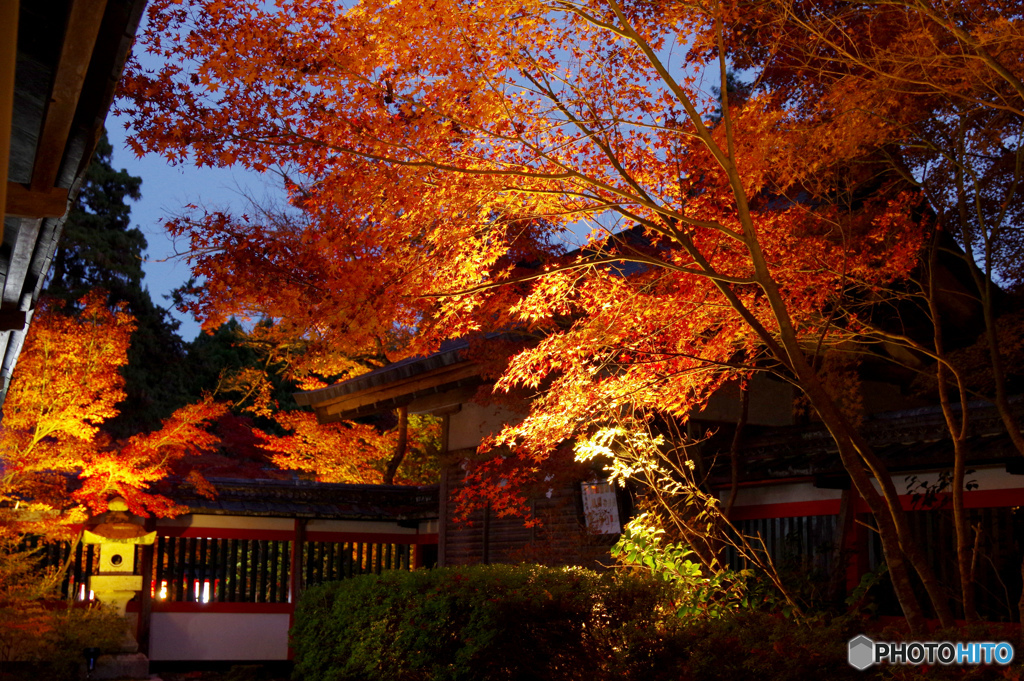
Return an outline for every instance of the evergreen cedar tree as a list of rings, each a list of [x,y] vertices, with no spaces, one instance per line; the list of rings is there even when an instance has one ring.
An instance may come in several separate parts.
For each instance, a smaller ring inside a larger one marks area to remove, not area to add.
[[[126,397],[119,406],[119,415],[104,422],[104,430],[121,438],[160,427],[161,420],[191,400],[192,396],[184,365],[185,347],[177,332],[178,324],[164,308],[155,304],[143,282],[142,264],[147,243],[141,230],[131,226],[131,201],[141,197],[141,178],[112,167],[112,148],[104,132],[98,143],[84,180],[64,227],[46,283],[46,295],[65,301],[70,311],[80,298],[95,289],[104,289],[110,306],[123,304],[135,320],[135,328],[128,351],[128,362],[123,368]]]
[[[952,231],[943,206],[927,203],[960,192],[957,169],[931,172],[944,155],[911,152],[934,118],[966,130],[971,144],[1005,147],[1017,163],[992,163],[1000,200],[960,185],[996,213],[1017,185],[1023,49],[1015,5],[917,0],[864,6],[781,2],[692,4],[617,0],[546,1],[368,0],[357,3],[157,0],[149,5],[149,29],[136,47],[164,60],[155,72],[131,63],[119,106],[133,119],[135,153],[159,152],[172,161],[279,171],[291,205],[278,213],[235,215],[194,210],[167,224],[173,233],[191,238],[193,268],[208,284],[191,308],[213,326],[233,313],[278,318],[277,334],[306,339],[312,351],[294,367],[296,376],[357,374],[368,359],[431,351],[445,338],[508,328],[536,339],[514,352],[496,387],[533,394],[528,418],[494,439],[509,452],[481,466],[512,483],[481,488],[478,498],[511,513],[522,509],[515,484],[544,473],[561,444],[615,423],[641,428],[653,418],[684,420],[726,381],[768,370],[797,386],[810,408],[834,436],[844,467],[873,512],[896,593],[914,631],[923,632],[924,614],[909,578],[916,572],[941,623],[953,622],[947,599],[910,532],[894,484],[821,369],[828,350],[866,341],[913,343],[871,319],[878,302],[911,290],[907,279],[940,230]],[[986,251],[985,266],[1009,273],[1018,242],[1006,238]],[[591,224],[589,247],[574,257],[561,248],[567,229]],[[753,87],[731,89],[726,74],[736,64]],[[641,240],[610,237],[626,227],[642,232]],[[990,140],[973,134],[985,120]],[[975,117],[956,117],[973,106],[983,111]]]

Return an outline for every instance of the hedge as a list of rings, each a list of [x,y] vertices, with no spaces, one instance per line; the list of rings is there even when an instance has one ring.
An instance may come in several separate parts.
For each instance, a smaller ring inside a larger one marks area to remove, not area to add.
[[[937,675],[952,679],[1000,678],[1021,668],[971,668],[879,667],[859,673],[846,662],[846,643],[858,633],[873,634],[870,622],[849,616],[831,621],[823,617],[809,625],[800,625],[775,613],[739,609],[717,619],[677,617],[673,589],[667,582],[637,575],[599,574],[582,569],[495,565],[367,575],[309,588],[298,605],[292,639],[295,656],[294,678],[303,681],[689,681],[800,681],[811,678],[835,680],[877,678],[922,679]],[[893,632],[882,632],[880,640],[895,640]],[[942,633],[953,640],[969,632]]]
[[[367,575],[308,588],[299,603],[292,632],[297,677],[307,681],[471,681],[481,679],[528,680],[599,679],[613,672],[615,678],[656,679],[650,673],[664,653],[657,631],[663,628],[662,604],[667,603],[667,585],[644,578],[613,579],[583,569],[495,565]]]

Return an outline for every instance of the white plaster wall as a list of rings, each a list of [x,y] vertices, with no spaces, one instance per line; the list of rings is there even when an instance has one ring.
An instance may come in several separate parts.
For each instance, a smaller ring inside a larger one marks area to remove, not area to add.
[[[287,660],[289,614],[241,613],[193,613],[153,612],[151,621],[149,658],[155,661],[190,660]]]
[[[495,434],[507,423],[513,423],[522,419],[523,415],[499,405],[482,406],[473,402],[462,403],[462,407],[459,412],[450,416],[448,440],[448,450],[455,450],[469,448],[476,448],[485,437]]]
[[[977,483],[976,491],[984,491],[1002,489],[1017,489],[1024,488],[1024,476],[1008,474],[1003,466],[984,468],[967,468],[974,471],[965,475],[965,489],[968,484]],[[922,483],[933,486],[937,484],[940,476],[938,471],[901,473],[894,474],[892,478],[897,490],[901,494],[907,494],[908,478],[916,476],[917,480],[913,482],[915,493],[923,491],[920,486]],[[874,486],[880,490],[880,485],[873,479]],[[950,492],[948,487],[943,491]],[[946,471],[951,473],[951,467]]]
[[[815,488],[812,482],[801,482],[788,484],[770,485],[759,487],[741,487],[738,491],[735,506],[743,506],[798,502],[830,500],[841,498],[841,490]],[[728,496],[728,490],[724,490],[719,493],[722,499]]]
[[[815,488],[811,482],[768,485],[757,487],[742,487],[738,490],[736,506],[741,506],[840,499],[841,490]],[[1003,489],[1015,489],[1024,488],[1024,476],[1006,474],[1004,467],[978,468],[966,476],[966,483],[977,483],[976,489],[980,491]],[[908,494],[907,477],[917,476],[914,492],[921,492],[920,483],[934,485],[939,479],[939,472],[916,472],[908,474],[899,473],[893,476],[893,481],[899,494]],[[724,500],[728,495],[728,490],[720,490],[719,497]],[[880,492],[880,486],[877,481],[871,481]]]

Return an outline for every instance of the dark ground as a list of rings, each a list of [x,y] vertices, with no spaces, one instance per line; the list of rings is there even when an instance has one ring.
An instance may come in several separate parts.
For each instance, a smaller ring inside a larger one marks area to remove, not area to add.
[[[240,664],[231,666],[223,665],[214,669],[163,669],[158,668],[150,670],[163,681],[289,681],[291,677],[290,665],[262,665]]]

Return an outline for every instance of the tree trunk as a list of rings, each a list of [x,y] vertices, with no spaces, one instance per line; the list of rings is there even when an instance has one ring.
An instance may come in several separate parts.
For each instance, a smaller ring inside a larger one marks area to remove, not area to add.
[[[933,340],[936,356],[936,375],[941,407],[954,448],[954,464],[951,484],[957,552],[957,561],[964,618],[969,621],[977,620],[973,574],[973,547],[964,506],[964,483],[966,464],[965,444],[968,433],[969,417],[964,388],[957,373],[948,364],[945,351],[941,312],[939,308],[935,280],[940,231],[936,230],[929,256],[927,298],[933,329]],[[960,410],[959,423],[950,396],[950,373],[956,380]]]
[[[739,461],[739,449],[741,444],[743,431],[748,420],[749,408],[749,387],[743,383],[740,387],[740,411],[730,450],[730,489],[723,513],[728,519],[730,515],[738,493]]]
[[[851,440],[843,437],[841,427],[838,433],[826,422],[837,443],[843,465],[849,473],[855,489],[868,505],[874,518],[894,591],[906,619],[912,635],[919,636],[927,633],[927,622],[919,600],[914,592],[907,563],[907,558],[894,515],[874,486],[862,461],[853,449]],[[939,611],[932,590],[927,590],[937,612]],[[952,622],[951,614],[947,619]]]
[[[818,374],[808,362],[785,301],[773,276],[761,246],[742,179],[735,163],[733,131],[725,94],[727,90],[724,39],[721,18],[716,16],[716,35],[719,45],[723,100],[722,124],[725,130],[726,149],[722,149],[704,125],[694,106],[684,97],[679,98],[699,135],[705,141],[727,175],[736,203],[736,213],[742,228],[743,241],[749,254],[756,282],[764,293],[778,328],[777,335],[768,329],[746,306],[726,282],[713,277],[714,284],[737,313],[765,343],[767,349],[793,376],[837,444],[841,459],[857,490],[868,504],[875,518],[895,591],[913,634],[922,635],[926,632],[924,616],[910,582],[904,559],[910,562],[920,577],[943,627],[953,626],[952,613],[945,595],[923,553],[911,537],[899,497],[888,471],[867,443],[848,422],[822,384]],[[710,274],[716,272],[704,255],[684,232],[675,237],[701,269]],[[871,483],[871,475],[877,480],[884,492],[881,496]],[[616,10],[617,16],[626,24],[622,11]]]
[[[995,405],[1010,438],[1019,454],[1024,455],[1024,435],[1012,413],[1009,403],[1006,388],[1006,380],[992,307],[991,292],[986,290],[982,300],[990,361],[995,387]],[[986,289],[991,284],[986,281]]]
[[[407,448],[408,432],[408,406],[403,406],[398,409],[398,438],[393,455],[388,462],[383,475],[382,484],[389,485],[393,484],[394,477],[405,456]]]
[[[960,233],[964,248],[963,259],[973,279],[981,301],[989,358],[995,389],[994,403],[1011,439],[1018,452],[1024,456],[1024,435],[1012,415],[1007,396],[1005,375],[992,304],[994,282],[991,275],[992,244],[991,236],[984,227],[980,230],[986,267],[986,271],[982,271],[975,258],[973,236],[970,227],[968,200],[962,163],[958,163],[956,173],[957,203]],[[964,132],[961,126],[957,149],[960,159],[965,158],[966,154],[964,147]],[[979,224],[984,225],[984,217],[977,213]]]
[[[895,591],[912,632],[917,636],[926,633],[924,615],[911,585],[904,558],[909,562],[920,578],[943,629],[954,625],[954,620],[947,598],[924,553],[912,538],[898,492],[886,467],[863,438],[849,423],[826,390],[804,354],[776,284],[769,274],[762,254],[752,249],[752,255],[762,284],[779,323],[780,338],[786,355],[778,356],[793,372],[802,390],[837,444],[842,462],[858,492],[868,505],[874,517]],[[871,477],[877,480],[882,490],[881,494],[872,486]]]

